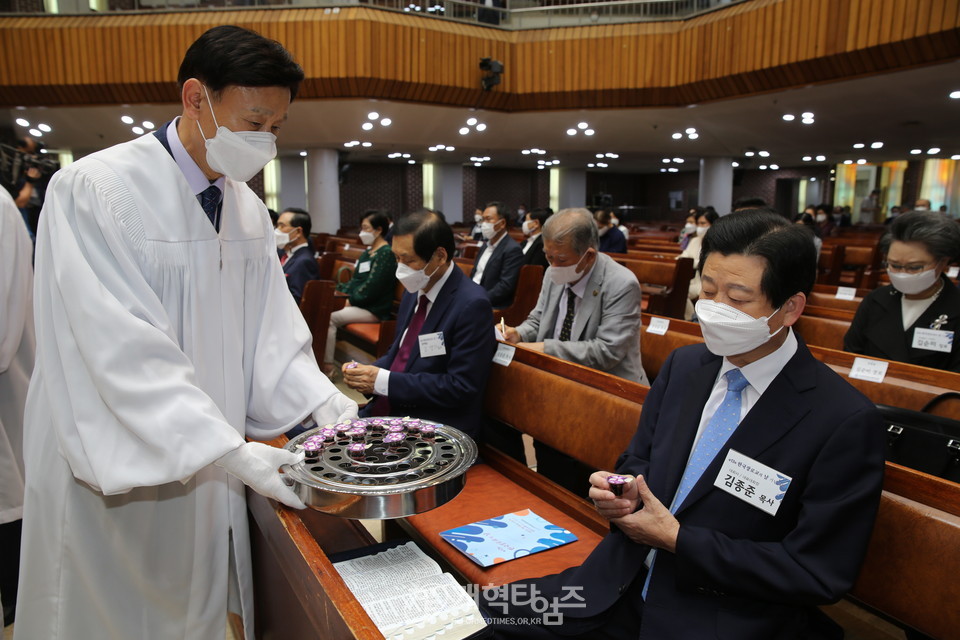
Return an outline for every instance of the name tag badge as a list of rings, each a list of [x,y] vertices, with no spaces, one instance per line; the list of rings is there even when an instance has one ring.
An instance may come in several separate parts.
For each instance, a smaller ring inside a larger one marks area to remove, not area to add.
[[[734,496],[771,515],[776,515],[791,482],[792,478],[733,449],[729,449],[721,469],[714,483],[716,487]]]
[[[367,261],[358,265],[357,269],[358,273],[365,273],[370,271],[372,262]]]
[[[493,362],[504,366],[508,366],[512,362],[516,349],[513,345],[500,342],[498,346],[493,358]]]
[[[920,328],[916,328],[913,336],[912,347],[927,350],[951,353],[953,346],[954,331]]]
[[[443,332],[435,332],[437,333],[423,334],[418,336],[420,351],[420,356],[425,358],[445,355],[446,353]]]
[[[647,328],[647,333],[659,335],[664,335],[668,329],[670,324],[669,319],[663,318],[651,318]]]
[[[843,300],[854,300],[856,295],[856,288],[850,287],[838,287],[836,293],[835,298]]]
[[[888,366],[888,362],[873,360],[866,358],[856,357],[849,373],[849,378],[859,379],[878,383],[882,383]]]
[[[947,276],[950,278],[956,279],[960,273],[960,267],[956,266],[953,266],[948,268],[947,272]]]

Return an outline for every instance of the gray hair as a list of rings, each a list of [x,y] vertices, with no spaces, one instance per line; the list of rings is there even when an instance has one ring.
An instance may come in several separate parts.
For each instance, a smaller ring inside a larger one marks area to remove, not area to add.
[[[567,242],[578,256],[582,256],[590,248],[598,249],[599,243],[598,230],[592,214],[586,208],[567,208],[559,211],[548,219],[543,227],[543,240],[562,244]]]
[[[938,260],[946,259],[950,261],[960,257],[960,227],[958,223],[937,212],[921,211],[912,211],[897,216],[890,224],[889,231],[880,239],[880,250],[885,256],[889,251],[892,241],[917,242],[925,246],[926,250]]]

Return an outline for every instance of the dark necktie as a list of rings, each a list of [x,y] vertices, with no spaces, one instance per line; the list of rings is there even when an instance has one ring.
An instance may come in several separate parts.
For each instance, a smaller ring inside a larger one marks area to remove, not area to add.
[[[416,310],[412,317],[395,358],[389,369],[393,372],[403,372],[410,359],[414,345],[418,343],[418,338],[426,317],[429,301],[425,295],[420,293]],[[389,400],[384,396],[379,396],[375,401],[371,415],[390,415],[391,411]]]
[[[570,287],[567,287],[567,306],[566,311],[559,336],[559,341],[566,341],[570,340],[571,336],[572,325],[574,321],[575,311],[576,296]]]
[[[211,185],[197,196],[199,200],[202,208],[216,229],[219,230],[218,219],[218,210],[221,197],[220,189],[216,185]]]

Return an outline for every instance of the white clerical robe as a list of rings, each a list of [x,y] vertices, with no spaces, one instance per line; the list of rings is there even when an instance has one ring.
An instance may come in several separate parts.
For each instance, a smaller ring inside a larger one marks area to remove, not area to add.
[[[0,525],[21,519],[24,484],[22,446],[24,408],[30,376],[33,368],[35,347],[32,300],[33,273],[32,260],[32,244],[22,216],[6,189],[0,188]]]
[[[252,639],[252,586],[244,486],[212,463],[249,437],[265,440],[287,431],[338,391],[317,369],[308,329],[284,281],[266,208],[246,185],[226,179],[220,234],[213,228],[175,162],[152,134],[86,157],[59,172],[49,183],[38,236],[35,299],[38,344],[36,370],[28,395],[25,440],[26,486],[21,577],[15,632],[17,639],[216,639],[224,636],[230,566],[235,566],[247,637]],[[230,563],[228,534],[231,530],[235,557]]]

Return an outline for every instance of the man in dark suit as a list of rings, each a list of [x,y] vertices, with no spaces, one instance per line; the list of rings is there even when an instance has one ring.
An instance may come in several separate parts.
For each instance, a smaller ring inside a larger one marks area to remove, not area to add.
[[[545,255],[542,234],[543,225],[552,213],[550,209],[538,208],[525,214],[522,228],[524,235],[527,239],[522,248],[524,256],[523,265],[529,264],[542,266],[546,269],[549,265]]]
[[[492,306],[496,308],[508,306],[512,301],[524,256],[519,244],[507,233],[507,220],[504,206],[498,202],[492,202],[487,205],[482,214],[481,230],[485,243],[478,254],[471,272],[471,279],[485,290]]]
[[[377,398],[364,409],[363,415],[409,415],[453,426],[475,438],[480,434],[482,401],[496,342],[491,320],[492,308],[482,288],[468,279],[452,260],[455,244],[452,230],[436,213],[421,211],[401,218],[396,224],[392,248],[398,262],[397,277],[407,290],[401,302],[395,339],[389,351],[372,365],[345,364],[342,370],[347,385],[367,395],[376,394]]]
[[[664,640],[811,638],[842,638],[842,631],[815,607],[838,600],[852,586],[861,565],[878,506],[884,467],[884,434],[874,405],[813,356],[790,328],[801,315],[816,272],[815,250],[803,230],[774,214],[748,210],[721,218],[703,239],[702,292],[697,308],[706,344],[679,348],[669,357],[646,398],[638,431],[617,464],[617,473],[633,477],[619,497],[610,491],[609,473],[601,470],[591,476],[590,495],[601,515],[611,520],[611,531],[581,566],[534,582],[545,602],[558,604],[563,623],[553,626],[496,626],[500,638],[603,637]],[[558,601],[571,586],[579,589],[580,609]],[[535,615],[520,606],[510,606],[506,616]]]
[[[307,281],[321,278],[312,247],[310,246],[311,218],[305,210],[297,208],[287,208],[278,218],[275,233],[280,260],[287,283],[292,295],[299,304]]]

